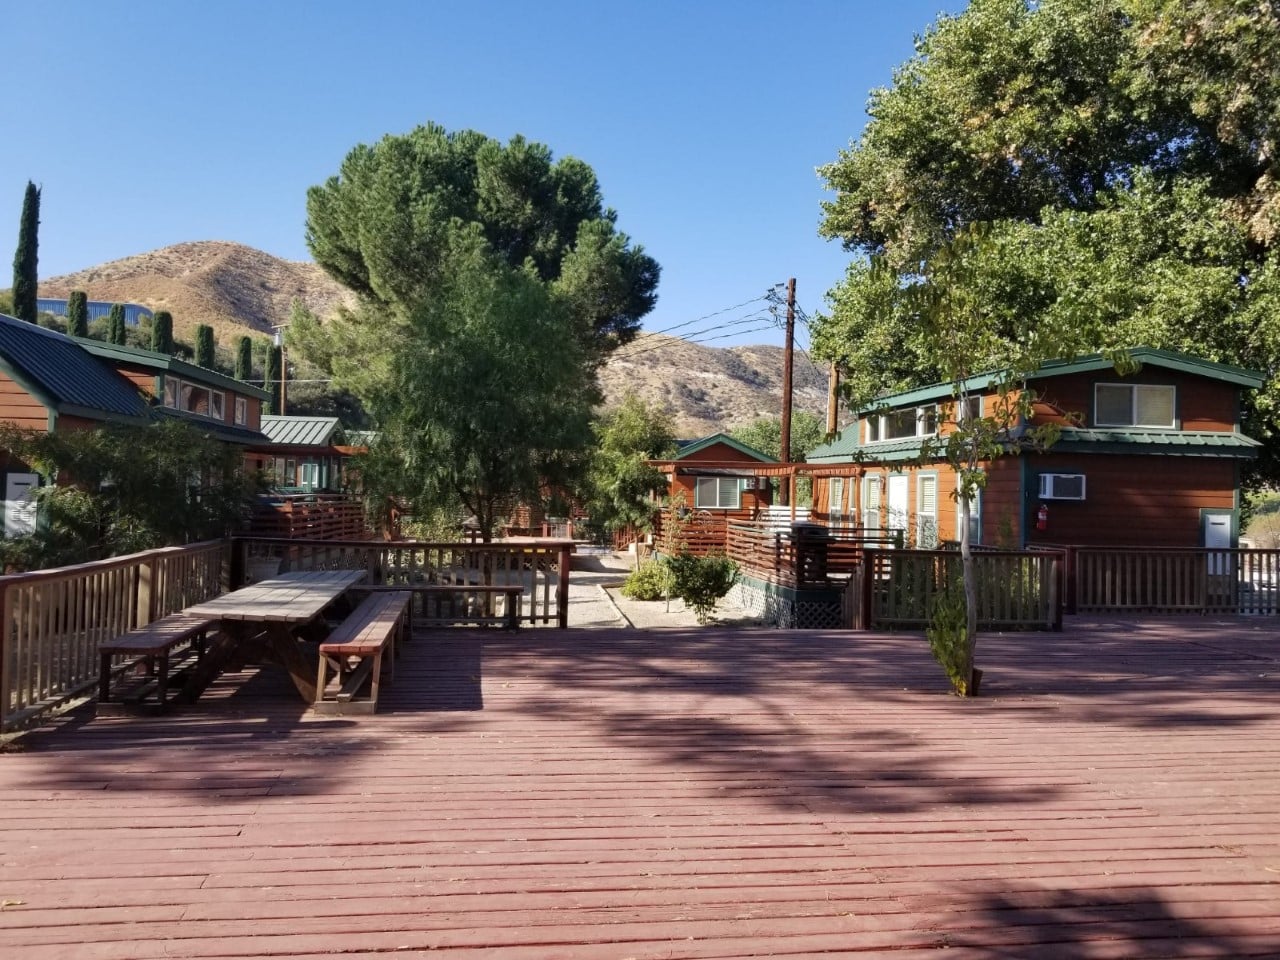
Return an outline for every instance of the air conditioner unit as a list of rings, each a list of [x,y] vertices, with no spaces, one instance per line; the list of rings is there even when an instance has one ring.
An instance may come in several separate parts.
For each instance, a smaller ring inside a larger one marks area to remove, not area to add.
[[[1084,474],[1041,474],[1039,478],[1040,482],[1039,497],[1043,500],[1073,500],[1082,501],[1086,499],[1086,479]]]

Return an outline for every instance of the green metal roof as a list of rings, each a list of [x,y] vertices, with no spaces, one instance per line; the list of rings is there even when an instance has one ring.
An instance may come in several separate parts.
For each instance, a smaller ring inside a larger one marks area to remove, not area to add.
[[[1050,452],[1133,453],[1158,453],[1171,455],[1254,458],[1261,443],[1237,432],[1215,431],[1201,431],[1063,428],[1058,441],[1050,448]]]
[[[338,417],[312,416],[265,415],[261,416],[261,431],[273,445],[328,447],[341,440],[341,427]]]
[[[45,406],[56,412],[96,419],[145,423],[149,415],[148,402],[136,387],[112,368],[100,362],[84,348],[86,341],[0,314],[0,367]]]
[[[678,449],[675,459],[682,459],[707,448],[717,443],[722,443],[736,450],[761,462],[775,463],[780,461],[724,433],[717,433],[694,440],[677,441]]]
[[[156,420],[167,419],[178,420],[223,442],[243,445],[258,446],[265,444],[268,440],[261,432],[244,427],[230,424],[198,415],[161,406],[152,407],[152,415]]]
[[[175,375],[217,388],[264,400],[270,399],[272,394],[260,388],[210,369],[162,353],[88,339],[75,341],[91,354],[118,364],[130,364],[155,370],[160,373],[171,372]]]

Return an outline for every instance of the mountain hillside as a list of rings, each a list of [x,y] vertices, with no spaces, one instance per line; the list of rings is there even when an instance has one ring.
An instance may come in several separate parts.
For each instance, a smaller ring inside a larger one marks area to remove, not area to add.
[[[174,245],[40,282],[40,296],[65,298],[71,290],[85,290],[91,300],[134,302],[173,313],[176,337],[192,343],[197,324],[210,324],[220,345],[229,348],[245,332],[269,336],[274,325],[287,322],[294,298],[324,318],[340,305],[353,303],[353,297],[314,264],[284,260],[245,245],[219,241],[202,241]],[[619,402],[628,390],[672,409],[680,437],[696,438],[764,417],[780,416],[783,350],[775,346],[707,347],[664,335],[644,335],[616,352],[600,375],[608,404]],[[794,372],[796,409],[823,415],[826,401],[826,376],[797,351]]]

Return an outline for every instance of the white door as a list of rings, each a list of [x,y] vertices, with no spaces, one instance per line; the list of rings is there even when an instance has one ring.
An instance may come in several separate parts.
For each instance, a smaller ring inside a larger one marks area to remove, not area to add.
[[[887,528],[894,531],[901,531],[904,537],[907,529],[909,511],[908,506],[908,476],[901,474],[888,477],[887,494]]]
[[[1209,550],[1229,550],[1232,546],[1232,517],[1226,514],[1208,514],[1203,517],[1203,535],[1205,547]],[[1210,553],[1208,557],[1209,573],[1215,575],[1227,574],[1230,570],[1230,553]]]
[[[36,518],[36,504],[33,491],[39,486],[39,475],[34,473],[9,473],[6,480],[5,503],[5,538],[13,538],[34,533]]]

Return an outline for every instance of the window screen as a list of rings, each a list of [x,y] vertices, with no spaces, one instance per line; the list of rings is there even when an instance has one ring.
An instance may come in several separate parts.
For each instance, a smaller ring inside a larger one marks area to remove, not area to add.
[[[713,477],[701,477],[697,479],[695,491],[695,506],[700,509],[736,509],[740,503],[740,490],[741,486],[739,478]]]

